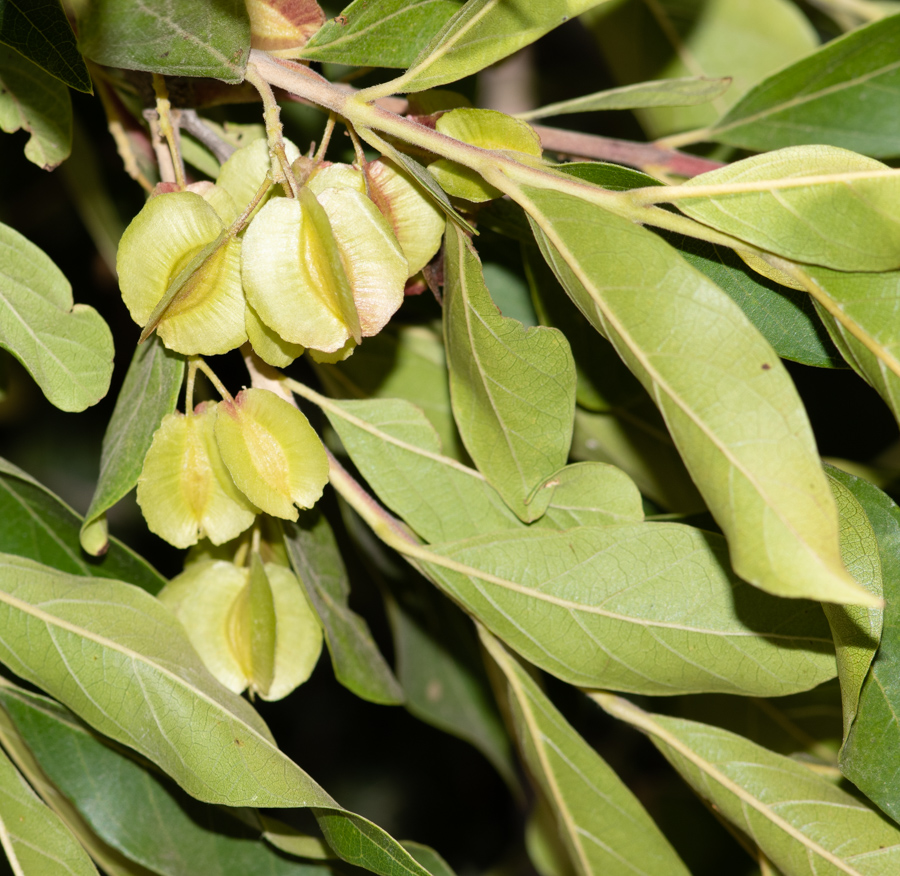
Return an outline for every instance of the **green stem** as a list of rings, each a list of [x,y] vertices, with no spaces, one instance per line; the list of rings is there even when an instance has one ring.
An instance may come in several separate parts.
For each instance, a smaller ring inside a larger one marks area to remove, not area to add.
[[[198,367],[207,377],[211,382],[222,398],[227,401],[233,403],[234,399],[221,381],[207,363],[199,357],[196,361]]]
[[[188,414],[193,411],[193,399],[196,373],[199,366],[199,360],[195,357],[191,357],[188,362],[188,369],[185,394],[185,413]]]
[[[173,123],[171,113],[171,105],[163,76],[153,73],[153,85],[156,98],[156,106],[160,131],[165,139],[171,155],[176,184],[182,191],[186,184],[184,167],[177,139],[176,127]]]
[[[246,79],[257,89],[263,102],[265,123],[271,158],[273,178],[284,187],[286,196],[297,197],[297,186],[285,150],[282,124],[280,120],[280,109],[269,83],[259,73],[254,64],[249,63],[246,70]]]

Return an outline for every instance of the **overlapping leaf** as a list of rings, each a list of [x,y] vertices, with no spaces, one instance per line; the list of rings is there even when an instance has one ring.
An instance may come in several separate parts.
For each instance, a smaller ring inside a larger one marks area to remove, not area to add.
[[[288,556],[322,625],[336,678],[357,695],[369,701],[385,704],[396,704],[403,701],[403,691],[377,647],[364,620],[348,607],[349,581],[334,535],[326,518],[317,511],[303,511],[297,523],[286,521],[283,525]]]
[[[250,49],[250,24],[244,0],[218,0],[199,4],[190,0],[169,0],[150,4],[137,0],[92,0],[78,11],[78,45],[83,54],[100,64],[177,76],[213,77],[231,83],[242,81]]]
[[[818,605],[803,601],[785,603],[735,578],[728,569],[724,539],[680,524],[650,523],[550,531],[500,533],[429,547],[449,563],[425,562],[429,573],[447,593],[512,648],[537,665],[573,684],[652,694],[717,691],[766,696],[805,690],[835,675],[830,635]]]
[[[715,518],[727,536],[735,572],[748,581],[778,594],[870,605],[874,599],[851,580],[840,560],[836,509],[826,483],[803,406],[776,354],[728,297],[659,238],[625,220],[564,193],[526,188],[509,191],[527,211],[543,253],[569,294],[597,329],[603,332],[654,399],[687,466]]]
[[[571,442],[575,400],[575,368],[570,348],[562,332],[541,326],[526,330],[518,321],[500,315],[485,286],[479,261],[462,232],[448,222],[444,263],[445,279],[444,327],[454,415],[467,450],[484,476],[521,520],[529,522],[541,517],[550,500],[551,490],[541,489],[551,475],[565,464]]]
[[[108,539],[105,512],[128,493],[136,484],[155,432],[164,417],[174,411],[184,374],[184,359],[166,349],[157,336],[136,349],[103,440],[99,478],[82,527],[81,542],[86,552],[97,555],[106,550]]]
[[[303,48],[302,57],[320,61],[330,61],[342,64],[382,67],[408,67],[434,36],[461,7],[462,0],[354,0],[337,18],[327,22]]]
[[[887,822],[879,813],[797,761],[769,751],[735,734],[707,725],[648,713],[619,698],[603,694],[593,696],[607,711],[642,730],[697,793],[715,807],[716,812],[744,832],[785,876],[818,876],[825,873],[877,876],[893,872],[900,866],[900,828]]]
[[[687,876],[688,870],[650,816],[616,774],[562,716],[528,673],[495,638],[484,632],[482,640],[505,677],[509,708],[520,748],[533,778],[554,810],[559,831],[577,872],[583,876],[654,876]]]
[[[94,404],[107,393],[112,373],[113,343],[111,332],[102,317],[91,307],[73,303],[71,287],[63,274],[41,250],[17,232],[5,225],[0,225],[0,346],[12,353],[26,368],[52,403],[65,411],[80,411]]]
[[[774,74],[754,87],[708,134],[712,139],[753,150],[762,151],[800,144],[831,144],[880,158],[900,155],[900,120],[894,110],[897,91],[900,85],[900,16],[893,15],[832,41],[813,54]]]
[[[844,271],[885,271],[900,267],[900,174],[882,163],[843,149],[827,146],[796,146],[746,159],[695,177],[673,191],[673,199],[682,211],[700,222],[786,258]]]
[[[203,668],[178,621],[155,598],[120,582],[78,578],[18,557],[0,554],[0,607],[4,636],[0,643],[0,658],[14,673],[46,690],[101,732],[141,753],[170,775],[185,790],[202,801],[232,806],[312,807],[329,844],[343,859],[385,876],[428,874],[393,840],[371,822],[339,808],[323,789],[276,748],[267,728],[249,704],[221,687]]]
[[[198,872],[215,876],[240,876],[249,872],[277,876],[323,876],[328,872],[325,867],[302,863],[278,855],[260,838],[260,832],[239,821],[238,815],[191,799],[167,780],[100,740],[70,713],[51,700],[26,692],[5,688],[0,691],[0,700],[46,775],[73,804],[97,835],[111,847],[160,876],[192,876]]]
[[[143,559],[115,539],[111,539],[106,553],[99,559],[88,558],[81,551],[78,535],[83,521],[73,510],[27,474],[0,458],[0,519],[5,522],[0,528],[0,552],[26,557],[61,571],[79,575],[125,580],[155,595],[166,583],[165,579]]]
[[[0,750],[0,842],[14,872],[23,876],[90,876],[97,873],[88,856],[56,814],[42,803],[4,753]]]

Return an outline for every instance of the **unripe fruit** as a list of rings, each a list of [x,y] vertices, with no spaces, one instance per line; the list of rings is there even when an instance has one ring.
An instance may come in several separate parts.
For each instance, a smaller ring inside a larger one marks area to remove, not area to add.
[[[263,138],[254,141],[236,150],[222,166],[216,184],[227,192],[231,197],[241,211],[253,200],[271,168],[270,155],[268,141]],[[300,156],[299,149],[290,140],[284,140],[287,161],[292,162]],[[272,188],[269,193],[261,202],[252,215],[256,215],[262,205],[276,193]]]
[[[187,355],[210,355],[224,353],[239,346],[247,340],[244,316],[244,301],[240,271],[241,241],[226,236],[226,227],[214,208],[195,192],[177,192],[152,197],[123,233],[117,256],[117,270],[123,299],[136,323],[145,327],[153,317],[156,330],[167,347]]]
[[[393,164],[382,158],[367,164],[365,172],[369,183],[369,193],[373,201],[388,221],[408,262],[408,277],[416,274],[432,259],[439,249],[445,226],[445,216],[410,178]]]
[[[229,561],[209,560],[195,563],[174,579],[160,592],[159,597],[182,623],[192,644],[209,670],[224,686],[238,694],[247,689],[267,700],[281,699],[309,677],[321,652],[323,636],[317,617],[311,608],[295,575],[286,567],[262,562],[254,553],[250,569],[237,567]]]
[[[303,353],[305,349],[302,345],[289,343],[282,338],[273,330],[263,323],[256,311],[247,302],[245,317],[245,322],[248,338],[256,354],[266,363],[277,368],[283,368],[290,364]]]
[[[204,536],[217,545],[233,539],[252,524],[258,511],[236,487],[221,458],[215,436],[216,406],[205,402],[193,413],[185,415],[177,413],[166,416],[155,434],[138,481],[137,499],[150,530],[176,547],[183,548],[196,544]]]
[[[236,486],[258,507],[272,516],[293,520],[298,518],[297,506],[308,509],[319,499],[328,480],[328,462],[323,445],[303,414],[271,391],[253,388],[244,390],[232,401],[219,402],[215,431],[218,448]]]

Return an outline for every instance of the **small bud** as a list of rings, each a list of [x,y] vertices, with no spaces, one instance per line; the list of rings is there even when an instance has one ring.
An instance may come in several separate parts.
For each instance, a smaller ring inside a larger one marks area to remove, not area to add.
[[[440,246],[445,226],[445,218],[441,210],[426,196],[412,179],[393,164],[383,159],[379,159],[368,164],[365,171],[369,184],[369,193],[373,201],[388,221],[408,262],[408,277],[416,274],[434,257]]]
[[[198,405],[196,413],[185,415],[177,413],[166,416],[155,434],[138,481],[137,499],[150,530],[176,547],[183,548],[196,544],[200,538],[207,537],[217,545],[233,539],[253,523],[258,511],[235,486],[221,458],[215,436],[216,409],[213,404]]]
[[[311,508],[321,496],[328,479],[328,461],[322,443],[304,415],[297,409],[270,391],[256,388],[242,390],[233,401],[219,402],[216,426],[216,439],[223,460],[236,486],[258,507],[272,516],[293,520],[298,518],[297,507]]]

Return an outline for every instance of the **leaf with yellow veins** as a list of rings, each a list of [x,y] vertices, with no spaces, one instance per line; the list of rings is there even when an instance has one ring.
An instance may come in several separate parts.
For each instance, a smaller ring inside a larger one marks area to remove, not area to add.
[[[117,256],[117,270],[123,299],[133,319],[140,325],[154,327],[167,347],[187,355],[212,355],[224,353],[241,345],[247,338],[244,323],[244,303],[240,272],[240,241],[226,236],[224,224],[212,206],[194,192],[176,192],[156,196],[147,203],[123,233]]]
[[[328,479],[328,462],[322,443],[304,415],[294,407],[268,390],[252,388],[241,391],[233,401],[219,402],[216,426],[216,440],[223,459],[236,486],[256,505],[268,514],[285,519],[296,520],[298,516],[296,505],[302,508],[311,508],[321,496]]]
[[[196,544],[201,537],[207,537],[215,544],[221,544],[234,538],[250,526],[258,511],[235,486],[220,456],[215,435],[216,407],[205,403],[192,414],[170,414],[164,418],[147,453],[137,487],[137,499],[150,530],[178,548],[184,548]]]
[[[366,170],[371,198],[388,221],[408,262],[409,277],[416,274],[432,259],[439,249],[445,226],[444,214],[410,177],[384,158],[368,163]]]

